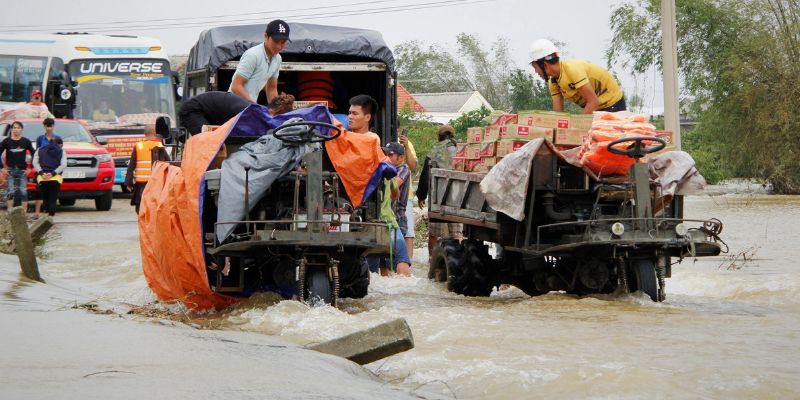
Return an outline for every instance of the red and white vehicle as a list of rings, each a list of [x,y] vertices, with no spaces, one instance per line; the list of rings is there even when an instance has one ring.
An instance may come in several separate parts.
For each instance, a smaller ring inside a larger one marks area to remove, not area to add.
[[[61,119],[55,119],[54,134],[62,138],[64,142],[64,149],[67,154],[67,167],[62,173],[63,181],[59,195],[59,204],[65,206],[74,205],[77,199],[94,199],[97,211],[109,211],[112,205],[115,168],[112,156],[82,124],[75,120]],[[31,140],[35,146],[36,138],[44,133],[43,119],[20,119],[24,126],[23,136]],[[10,126],[13,121],[0,121],[0,141],[10,134]],[[33,193],[36,189],[33,170],[29,176],[28,187],[28,192]]]

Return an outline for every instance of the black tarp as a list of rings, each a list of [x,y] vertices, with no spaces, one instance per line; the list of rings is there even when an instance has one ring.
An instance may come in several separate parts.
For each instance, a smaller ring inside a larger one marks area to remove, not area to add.
[[[284,60],[293,55],[319,55],[335,57],[353,57],[370,61],[377,61],[385,63],[390,73],[394,73],[394,60],[392,52],[378,31],[354,28],[300,23],[289,23],[291,40],[281,53]],[[239,57],[249,48],[263,42],[266,24],[259,24],[210,28],[202,32],[197,42],[191,50],[187,64],[187,72],[204,69],[215,70],[226,62]]]

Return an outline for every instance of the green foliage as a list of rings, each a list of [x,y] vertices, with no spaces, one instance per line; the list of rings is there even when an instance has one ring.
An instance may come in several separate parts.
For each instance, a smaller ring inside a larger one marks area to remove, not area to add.
[[[523,70],[517,70],[514,71],[509,82],[510,88],[510,94],[511,112],[515,113],[521,110],[532,110],[536,109],[543,110],[548,110],[552,108],[552,99],[546,84],[541,80],[535,79],[533,75]]]
[[[694,110],[698,117],[698,126],[682,138],[684,149],[695,157],[699,169],[709,181],[734,177],[757,178],[770,182],[776,191],[784,193],[800,193],[800,165],[796,162],[800,149],[800,122],[794,102],[800,94],[800,89],[794,82],[800,71],[797,61],[800,54],[800,0],[676,0],[679,66],[685,92],[694,98]],[[607,52],[609,63],[619,62],[632,71],[642,72],[652,65],[661,68],[660,49],[660,0],[635,0],[617,7],[612,13],[611,21],[614,37]]]
[[[456,137],[459,142],[466,142],[466,134],[467,128],[473,127],[486,126],[487,124],[486,117],[490,116],[490,111],[486,108],[482,106],[480,109],[471,111],[463,114],[456,119],[449,122],[449,125],[455,129],[456,133]]]
[[[507,39],[499,38],[487,48],[473,35],[463,33],[456,35],[458,58],[437,44],[427,46],[419,41],[404,41],[393,50],[397,61],[398,80],[412,93],[434,93],[478,90],[494,108],[508,110],[512,108],[512,79],[518,71],[514,65]]]
[[[438,131],[439,125],[432,122],[419,113],[415,113],[408,107],[406,106],[398,112],[398,120],[400,129],[407,129],[408,138],[414,146],[417,155],[419,166],[416,172],[419,173],[425,158],[429,153],[434,144],[438,142]]]
[[[467,91],[474,90],[472,83],[468,80],[466,67],[437,43],[424,48],[422,43],[418,41],[409,41],[400,44],[394,50],[398,79],[411,93],[432,93],[454,91]]]

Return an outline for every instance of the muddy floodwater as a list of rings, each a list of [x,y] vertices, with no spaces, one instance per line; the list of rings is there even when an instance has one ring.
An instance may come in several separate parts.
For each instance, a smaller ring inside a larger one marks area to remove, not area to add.
[[[373,274],[368,297],[343,301],[339,310],[326,306],[314,307],[261,294],[219,315],[196,318],[194,322],[203,328],[270,335],[298,345],[320,342],[399,317],[406,318],[414,334],[416,349],[366,366],[382,379],[405,389],[423,391],[426,397],[453,398],[723,398],[800,398],[800,197],[739,194],[687,197],[685,214],[687,218],[717,217],[724,222],[722,237],[731,249],[728,255],[704,259],[688,259],[673,267],[673,277],[667,280],[667,301],[657,304],[642,295],[579,297],[557,293],[532,298],[514,288],[493,293],[489,298],[468,298],[448,293],[443,285],[427,281],[427,252],[416,249],[413,278],[384,278]],[[136,226],[125,200],[116,200],[113,212],[71,211],[57,215],[56,237],[44,247],[48,258],[40,263],[43,277],[62,293],[39,300],[44,302],[87,301],[92,299],[136,305],[155,301],[141,274]],[[6,293],[3,304],[25,301]],[[233,368],[224,373],[244,373]]]

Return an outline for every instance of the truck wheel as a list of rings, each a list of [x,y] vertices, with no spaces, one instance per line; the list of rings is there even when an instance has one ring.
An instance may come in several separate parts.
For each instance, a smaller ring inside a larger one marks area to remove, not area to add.
[[[355,298],[364,298],[368,293],[369,279],[369,267],[365,258],[358,258],[350,268],[350,273],[349,273],[346,281],[342,279],[340,292],[342,297]]]
[[[76,199],[74,198],[61,198],[63,199],[59,199],[58,202],[61,206],[71,206],[75,205],[76,201]]]
[[[333,299],[331,287],[326,271],[320,269],[316,269],[308,272],[306,288],[307,292],[305,296],[306,301],[309,302],[321,301],[325,304],[332,304]]]
[[[657,277],[654,260],[644,259],[631,260],[630,266],[630,270],[627,277],[628,289],[631,292],[641,291],[649,296],[651,300],[659,302]]]
[[[448,263],[459,263],[463,262],[463,248],[456,240],[441,240],[434,248],[430,256],[430,262],[428,274],[428,278],[438,282],[446,282],[448,277]]]
[[[113,201],[113,191],[109,191],[94,199],[97,212],[98,211],[107,211],[111,209]]]
[[[458,294],[469,296],[489,296],[493,290],[493,286],[489,278],[489,269],[491,261],[487,247],[481,243],[469,240],[462,243],[464,254],[460,262],[448,263],[448,290]]]

